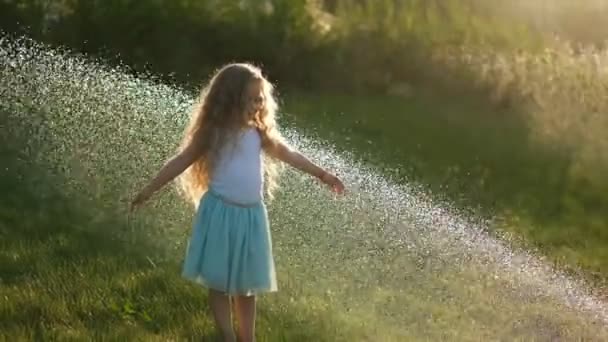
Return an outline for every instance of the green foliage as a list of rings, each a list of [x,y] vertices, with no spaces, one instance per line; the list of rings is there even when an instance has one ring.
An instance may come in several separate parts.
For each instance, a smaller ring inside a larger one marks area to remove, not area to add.
[[[275,80],[284,85],[307,89],[320,88],[348,90],[384,90],[392,81],[424,79],[422,72],[428,69],[428,58],[431,47],[443,44],[489,44],[495,47],[522,44],[530,36],[496,20],[476,15],[471,7],[455,1],[355,1],[345,0],[337,1],[335,14],[325,13],[316,2],[305,0],[239,1],[235,0],[219,1],[160,0],[152,1],[117,0],[98,1],[80,0],[58,0],[50,1],[17,0],[2,2],[2,27],[9,32],[26,32],[37,39],[102,57],[113,63],[124,63],[137,71],[163,75],[165,79],[192,85],[206,78],[211,70],[229,61],[244,60],[262,64]]]
[[[166,79],[181,83],[197,83],[206,78],[212,69],[232,60],[245,60],[265,65],[272,75],[279,78],[306,78],[306,69],[294,66],[294,58],[304,59],[315,46],[313,30],[313,19],[308,13],[306,0],[295,1],[277,0],[271,2],[271,8],[266,9],[254,2],[230,1],[181,1],[169,0],[147,1],[115,0],[99,1],[73,0],[48,2],[18,1],[3,3],[2,20],[5,31],[19,32],[17,23],[26,24],[28,34],[40,40],[67,47],[82,52],[103,57],[109,62],[126,64],[137,71],[163,75]]]
[[[110,62],[128,65],[136,71],[160,75],[167,80],[196,87],[214,69],[229,61],[246,60],[263,65],[273,79],[285,87],[346,91],[385,91],[396,82],[425,83],[441,84],[445,77],[442,63],[433,63],[434,49],[459,46],[485,46],[493,51],[519,49],[538,50],[545,41],[544,34],[558,31],[550,23],[567,22],[572,31],[558,30],[565,37],[579,37],[581,42],[599,41],[599,38],[582,39],[587,35],[578,31],[587,23],[580,19],[592,12],[594,21],[600,21],[605,12],[589,5],[576,10],[561,3],[550,7],[552,14],[540,14],[544,7],[527,5],[520,1],[512,4],[494,3],[490,6],[485,0],[409,0],[405,1],[387,0],[362,1],[358,0],[315,1],[309,0],[222,1],[212,0],[106,0],[5,0],[0,2],[1,28],[9,32],[26,33],[41,40],[105,58]],[[550,16],[549,20],[537,21],[540,16]]]

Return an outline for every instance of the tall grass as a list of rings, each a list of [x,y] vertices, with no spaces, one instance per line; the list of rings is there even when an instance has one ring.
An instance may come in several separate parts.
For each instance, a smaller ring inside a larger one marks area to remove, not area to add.
[[[40,40],[68,46],[78,51],[105,56],[113,62],[125,63],[140,71],[144,70],[179,82],[186,87],[198,86],[214,67],[231,60],[248,60],[263,65],[282,90],[332,94],[342,93],[364,95],[373,104],[372,94],[396,94],[407,98],[429,96],[439,102],[481,103],[469,111],[457,109],[451,114],[462,122],[454,136],[475,135],[488,127],[499,130],[499,115],[511,115],[517,123],[510,139],[522,141],[500,156],[506,165],[516,168],[521,150],[547,151],[561,158],[548,164],[554,171],[541,190],[559,198],[548,205],[535,205],[531,198],[538,193],[519,184],[512,187],[526,193],[528,199],[519,206],[540,216],[553,216],[561,225],[586,226],[587,231],[604,231],[607,225],[608,199],[608,103],[605,99],[608,88],[608,51],[602,44],[605,30],[601,24],[608,16],[605,4],[592,0],[578,1],[575,6],[566,0],[533,2],[525,1],[500,2],[444,0],[296,1],[144,1],[114,0],[105,2],[13,0],[0,2],[1,27],[10,32],[26,32]],[[470,188],[483,192],[478,204],[489,207],[513,193],[475,187],[478,180],[466,179]],[[506,171],[490,173],[501,189],[516,183]],[[377,128],[377,139],[393,129],[386,126]],[[376,113],[371,110],[366,114],[371,121]],[[436,127],[428,116],[429,127]],[[30,27],[23,30],[18,23]],[[561,40],[552,39],[556,33]]]
[[[548,40],[544,35],[551,27],[530,25],[530,19],[548,15],[539,13],[539,8],[525,7],[521,1],[510,6],[503,3],[491,8],[478,1],[413,1],[401,2],[387,1],[362,2],[343,0],[337,5],[334,33],[340,47],[335,54],[357,66],[344,72],[357,71],[358,81],[362,89],[379,89],[408,97],[431,93],[440,101],[456,94],[465,102],[474,101],[489,103],[490,107],[482,107],[487,115],[516,115],[522,122],[521,128],[529,144],[540,146],[560,155],[565,162],[555,167],[562,168],[560,180],[563,201],[559,209],[576,212],[578,218],[588,214],[602,217],[605,223],[608,204],[608,181],[605,176],[608,171],[608,102],[605,97],[608,90],[608,50],[598,45],[584,45],[561,38]],[[563,3],[552,5],[555,20],[569,8],[575,14],[598,8],[597,16],[608,15],[598,3],[586,2],[579,12]],[[462,112],[457,115],[474,119],[479,114]],[[502,10],[506,15],[500,19],[496,16]],[[530,12],[525,17],[525,8]]]
[[[549,48],[540,54],[534,54],[524,51],[496,53],[465,48],[445,60],[449,60],[453,68],[469,70],[475,76],[478,83],[490,89],[490,98],[495,104],[513,106],[522,113],[528,128],[531,143],[549,147],[559,153],[569,161],[563,182],[564,208],[577,211],[581,214],[590,213],[605,215],[608,202],[606,195],[608,188],[608,182],[605,175],[608,170],[608,104],[605,99],[608,88],[608,50],[590,50],[576,52],[565,44]]]
[[[605,284],[606,265],[603,249],[608,221],[608,104],[605,99],[608,88],[608,50],[600,44],[586,45],[584,41],[572,42],[563,37],[552,37],[549,27],[534,23],[534,13],[523,16],[523,4],[488,7],[479,2],[391,1],[360,2],[342,1],[335,7],[330,38],[335,40],[337,60],[344,61],[341,69],[337,64],[334,69],[344,73],[343,79],[329,81],[335,89],[345,89],[336,84],[354,73],[353,89],[365,95],[359,100],[331,96],[294,97],[293,110],[307,119],[316,120],[331,128],[346,127],[350,141],[361,141],[353,147],[380,156],[406,174],[421,173],[416,176],[436,191],[449,194],[456,201],[466,196],[466,204],[498,211],[505,220],[501,228],[516,233],[546,252],[563,266],[583,267]],[[396,94],[405,98],[403,102],[370,95],[373,91]],[[319,108],[306,105],[306,101],[317,103],[324,113],[311,113]],[[568,6],[554,10],[564,16]],[[508,14],[500,19],[496,15],[502,9]],[[415,149],[408,145],[435,145]],[[396,145],[402,152],[392,151]]]

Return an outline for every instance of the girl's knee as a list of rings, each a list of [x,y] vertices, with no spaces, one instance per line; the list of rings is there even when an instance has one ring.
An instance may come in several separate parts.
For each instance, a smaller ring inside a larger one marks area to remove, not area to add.
[[[234,296],[239,299],[250,300],[254,300],[256,299],[256,295],[252,294],[241,294]]]

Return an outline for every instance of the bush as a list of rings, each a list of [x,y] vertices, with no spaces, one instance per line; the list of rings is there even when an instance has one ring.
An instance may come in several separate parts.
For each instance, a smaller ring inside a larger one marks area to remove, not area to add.
[[[126,0],[108,0],[100,1],[80,0],[43,2],[22,0],[1,3],[3,29],[10,32],[26,33],[36,39],[57,45],[66,46],[74,50],[102,57],[111,63],[128,65],[138,72],[147,72],[163,76],[165,80],[185,84],[199,83],[215,68],[229,61],[245,60],[265,65],[275,79],[299,81],[306,78],[306,68],[296,68],[295,58],[306,59],[315,47],[314,25],[305,0],[277,0],[267,2],[268,6],[258,6],[256,2],[245,3],[237,0],[215,1],[173,0],[144,1]]]

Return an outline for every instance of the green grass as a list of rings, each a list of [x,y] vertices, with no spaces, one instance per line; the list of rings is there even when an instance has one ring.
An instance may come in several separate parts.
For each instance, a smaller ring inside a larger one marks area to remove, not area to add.
[[[61,195],[62,178],[45,176],[45,172],[22,162],[4,163],[9,160],[3,155],[4,170],[0,186],[5,194],[0,201],[1,242],[0,329],[8,340],[82,340],[97,339],[146,341],[187,340],[215,336],[207,305],[205,291],[179,278],[181,248],[164,259],[163,244],[148,237],[146,230],[166,229],[166,215],[181,217],[174,212],[147,209],[129,228],[120,211],[102,210],[99,203]],[[445,339],[467,341],[498,338],[549,339],[556,337],[598,339],[608,337],[608,332],[550,299],[518,297],[507,290],[509,282],[467,267],[457,270],[446,264],[420,268],[409,255],[391,255],[390,270],[401,270],[397,275],[384,270],[366,267],[366,262],[341,262],[340,252],[350,259],[358,260],[367,253],[365,245],[368,232],[360,231],[361,237],[343,233],[334,226],[316,227],[327,217],[341,212],[326,198],[318,198],[326,212],[318,212],[316,222],[303,222],[281,213],[281,203],[273,207],[277,259],[281,293],[261,298],[258,319],[258,341],[339,341],[343,340],[372,341],[416,341]],[[334,250],[327,242],[338,240],[344,245],[353,244],[360,251]],[[310,203],[291,210],[296,215],[310,209]],[[186,227],[187,218],[174,223]],[[356,272],[378,272],[363,276]],[[280,197],[279,203],[292,202]],[[303,180],[301,186],[311,186]]]
[[[1,337],[11,340],[87,340],[91,338],[117,340],[165,341],[169,339],[188,339],[213,336],[214,332],[211,316],[207,313],[206,292],[180,278],[178,252],[166,258],[162,252],[168,242],[152,244],[146,230],[165,229],[162,217],[172,213],[148,211],[145,215],[148,219],[137,220],[129,227],[123,211],[103,209],[103,204],[86,198],[67,196],[61,188],[66,182],[61,177],[48,175],[48,170],[44,170],[3,148],[0,188],[3,194],[0,200],[0,325]],[[335,340],[359,335],[359,329],[342,324],[338,336],[332,318],[332,311],[314,298],[306,305],[281,300],[269,307],[264,297],[261,302],[259,323],[260,341]],[[183,219],[173,223],[187,230],[187,220]]]
[[[40,59],[45,68],[5,70],[2,106],[11,110],[0,114],[0,139],[0,331],[7,340],[31,339],[188,340],[214,335],[204,290],[178,277],[193,211],[172,192],[163,192],[127,224],[124,199],[166,159],[181,134],[183,97],[169,90],[96,71],[85,75],[97,81],[82,92],[82,75],[56,67],[66,62]],[[279,294],[261,297],[258,329],[260,341],[419,340],[497,340],[608,339],[607,330],[554,298],[539,296],[530,277],[494,270],[496,263],[461,254],[449,237],[405,249],[389,232],[394,228],[409,241],[424,240],[424,233],[401,222],[387,224],[383,211],[366,198],[349,197],[342,201],[332,200],[307,180],[289,174],[277,200],[270,207],[280,288]],[[408,100],[385,97],[299,95],[286,97],[287,119],[301,129],[308,129],[400,180],[423,183],[438,197],[444,197],[481,215],[498,215],[504,219],[492,228],[511,230],[563,265],[580,265],[600,281],[606,278],[605,236],[606,218],[602,205],[591,211],[584,200],[605,195],[590,187],[576,185],[570,178],[570,157],[562,151],[538,147],[531,141],[526,116],[514,110],[500,110],[463,98],[422,94]],[[556,288],[562,283],[541,281],[541,287]]]
[[[436,196],[449,200],[464,210],[472,210],[478,215],[499,217],[498,223],[493,228],[498,233],[509,232],[526,245],[547,254],[559,266],[572,271],[580,271],[601,286],[605,286],[608,276],[608,200],[603,189],[607,184],[586,184],[575,180],[570,171],[574,158],[560,149],[560,145],[542,146],[532,140],[533,132],[525,116],[514,109],[498,108],[470,98],[421,93],[408,99],[384,96],[356,98],[348,96],[298,94],[287,97],[285,102],[288,121],[334,143],[342,150],[354,151],[359,158],[381,166],[386,174],[402,181],[420,183]],[[599,169],[583,171],[601,173],[604,165],[594,164]]]
[[[133,161],[103,166],[104,161],[119,163],[122,157],[100,158],[125,142],[118,132],[95,155],[81,161],[99,162],[96,187],[85,174],[56,172],[56,168],[35,158],[36,141],[17,129],[15,122],[8,122],[13,129],[2,136],[0,182],[0,277],[0,331],[8,340],[87,340],[91,339],[159,341],[198,339],[215,335],[204,291],[179,277],[184,244],[188,235],[191,211],[170,192],[161,195],[127,224],[122,203],[115,203],[130,180],[115,177],[137,171]],[[280,293],[260,298],[258,326],[258,341],[400,341],[451,340],[468,341],[502,339],[607,339],[608,331],[553,299],[538,297],[528,289],[526,280],[499,273],[498,278],[485,266],[474,261],[454,267],[452,263],[430,256],[438,250],[402,250],[373,227],[381,217],[371,209],[352,216],[343,214],[355,210],[352,203],[331,200],[304,178],[287,177],[284,190],[270,208],[279,277]],[[348,107],[338,98],[320,101],[309,98],[298,105],[301,113],[322,113],[345,107],[344,123],[354,121],[359,112],[383,108],[401,108],[402,102],[379,99],[358,103],[350,98]],[[355,133],[358,126],[338,125],[339,115],[315,121],[350,130],[351,143],[365,151],[377,152],[393,139],[406,137],[401,130],[390,135],[371,125],[360,126],[364,133]],[[442,150],[425,139],[423,127],[418,126],[413,139],[429,142],[428,162],[439,163]],[[448,125],[447,120],[421,103],[411,102],[409,106],[428,116],[435,115],[437,120],[426,121],[430,130],[435,124]],[[161,151],[154,149],[154,139],[132,143],[146,145],[147,160],[158,161]],[[78,141],[78,137],[55,135],[55,140]],[[69,161],[72,151],[68,148],[62,157]],[[289,108],[296,110],[296,100],[291,98]],[[106,122],[104,129],[110,130],[115,122]],[[409,116],[408,126],[413,126],[417,120]],[[372,161],[386,156],[376,153]],[[308,111],[305,104],[316,104]],[[421,265],[418,253],[425,256]],[[312,215],[315,220],[301,220]]]

